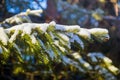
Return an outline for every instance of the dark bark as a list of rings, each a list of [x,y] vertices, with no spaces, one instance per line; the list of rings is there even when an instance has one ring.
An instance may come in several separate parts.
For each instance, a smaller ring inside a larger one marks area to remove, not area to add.
[[[117,4],[118,0],[107,0],[105,4],[105,7],[108,13],[109,14],[107,15],[118,16],[118,5]]]

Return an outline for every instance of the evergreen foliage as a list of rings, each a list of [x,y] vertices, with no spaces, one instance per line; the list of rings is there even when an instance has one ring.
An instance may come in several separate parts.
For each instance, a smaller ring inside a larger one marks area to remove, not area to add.
[[[69,79],[80,79],[84,78],[88,80],[118,80],[115,76],[119,74],[119,69],[114,66],[109,58],[105,56],[100,52],[88,52],[86,51],[88,43],[92,43],[96,42],[101,43],[109,39],[108,31],[107,29],[97,28],[87,29],[79,27],[81,26],[75,25],[63,25],[57,24],[53,21],[49,23],[42,23],[40,24],[36,23],[32,23],[32,22],[28,16],[29,15],[25,15],[23,16],[27,17],[25,22],[30,22],[28,23],[24,23],[24,18],[20,18],[24,15],[20,15],[22,16],[16,16],[12,17],[1,23],[0,34],[0,58],[1,68],[5,65],[12,65],[12,74],[15,75],[20,74],[20,73],[28,75],[27,73],[30,72],[33,74],[40,75],[40,79]],[[6,22],[7,20],[7,24],[6,26]],[[15,24],[11,23],[15,22]]]

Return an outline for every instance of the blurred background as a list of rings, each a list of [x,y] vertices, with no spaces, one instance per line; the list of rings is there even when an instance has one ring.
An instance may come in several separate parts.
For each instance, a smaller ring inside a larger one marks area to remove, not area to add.
[[[88,50],[91,51],[94,49],[97,51],[101,51],[107,56],[111,59],[113,60],[113,64],[119,68],[120,68],[120,62],[119,64],[120,58],[120,19],[120,0],[81,0],[0,0],[0,22],[4,21],[5,19],[15,15],[21,12],[25,12],[27,9],[34,10],[43,10],[43,13],[36,17],[31,17],[34,23],[41,23],[53,21],[53,20],[57,22],[56,23],[60,24],[71,25],[79,25],[83,28],[105,28],[109,30],[110,38],[110,40],[98,46],[94,46],[93,44],[93,47]],[[90,48],[92,46],[91,44]]]

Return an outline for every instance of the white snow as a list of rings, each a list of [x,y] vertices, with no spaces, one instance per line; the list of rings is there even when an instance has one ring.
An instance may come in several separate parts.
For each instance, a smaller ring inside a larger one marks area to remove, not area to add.
[[[71,54],[75,57],[73,58],[77,58],[75,59],[83,58],[79,55],[81,54],[76,52]]]
[[[69,37],[63,33],[57,33],[61,38],[67,42],[69,42]]]
[[[91,34],[87,29],[81,28],[79,32],[76,34],[83,38],[87,40],[91,40]]]
[[[32,42],[34,45],[37,41],[34,35],[30,35],[30,37],[32,41]]]
[[[7,45],[7,43],[9,39],[4,30],[1,26],[0,28],[0,41],[5,45]]]
[[[22,22],[20,18],[16,17],[14,17],[14,19],[17,23],[18,24],[22,24]]]
[[[108,30],[107,29],[97,28],[91,28],[93,29],[88,29],[88,31],[92,34],[98,33],[99,34],[108,34]]]
[[[72,56],[76,59],[78,59],[81,64],[86,68],[90,70],[92,69],[92,67],[89,63],[82,59],[82,56],[81,58],[80,53],[76,52],[71,54],[74,55]]]
[[[40,16],[40,14],[44,11],[40,9],[41,10],[33,10],[27,9],[26,13],[29,14],[33,14],[39,16]]]
[[[60,38],[59,39],[61,40],[59,40],[62,44],[66,46],[70,49],[71,48],[70,45],[70,38],[65,34],[61,33],[57,33],[58,36],[59,34]],[[61,37],[63,39],[60,39]]]
[[[76,25],[71,26],[65,25],[56,24],[55,28],[57,29],[55,30],[61,31],[72,32],[75,33],[73,32],[78,32],[80,30],[80,26]]]
[[[46,31],[50,24],[51,26],[52,22],[51,24],[45,23],[41,24],[33,23],[22,23],[24,24],[14,26],[10,28],[6,29],[6,33],[8,30],[8,34],[11,30],[20,30],[27,34],[30,34],[32,31],[32,29],[39,28],[41,31],[46,32]]]
[[[88,29],[89,32],[93,35],[94,35],[95,38],[99,41],[105,41],[109,39],[110,38],[108,34],[108,30],[106,29],[98,28],[94,28],[92,29]]]
[[[15,40],[17,35],[18,35],[19,31],[17,29],[11,37],[10,36],[9,42],[11,43]]]
[[[111,64],[112,62],[112,60],[107,57],[104,57],[103,60],[106,64]]]
[[[108,68],[113,74],[117,74],[119,71],[119,69],[112,65],[110,66],[108,66]]]
[[[65,48],[59,45],[59,41],[57,40],[55,40],[54,43],[58,48],[59,46],[59,49],[63,52],[67,51],[66,50]]]

